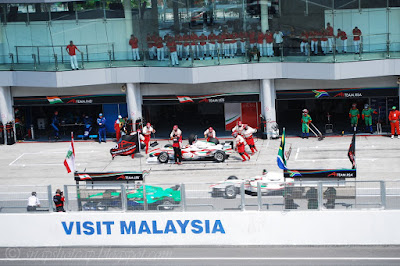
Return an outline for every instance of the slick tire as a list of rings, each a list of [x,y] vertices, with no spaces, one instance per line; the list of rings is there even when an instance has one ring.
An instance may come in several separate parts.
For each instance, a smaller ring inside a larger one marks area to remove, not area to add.
[[[210,138],[209,142],[211,142],[217,145],[218,143],[219,145],[219,140],[216,138]]]
[[[214,158],[215,162],[220,163],[224,162],[226,158],[226,156],[225,152],[221,151],[216,151],[214,155]]]
[[[237,195],[235,187],[232,185],[230,185],[225,188],[225,198],[228,199],[232,199],[236,198],[236,193]]]
[[[169,156],[167,152],[161,152],[158,156],[158,158],[157,158],[160,163],[168,163],[169,159]]]

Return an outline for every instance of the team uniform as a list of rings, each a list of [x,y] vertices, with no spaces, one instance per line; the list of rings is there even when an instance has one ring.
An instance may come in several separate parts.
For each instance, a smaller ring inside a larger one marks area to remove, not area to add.
[[[177,65],[179,65],[177,51],[177,47],[176,43],[173,39],[169,39],[167,43],[167,46],[169,50],[170,54],[171,62],[172,66]]]
[[[238,36],[240,40],[239,42],[240,46],[240,50],[242,54],[245,54],[246,44],[246,40],[247,36],[246,32],[242,31],[243,32],[240,32]]]
[[[376,112],[375,110],[368,107],[369,108],[364,108],[362,112],[362,118],[365,122],[366,127],[366,131],[368,129],[371,134],[373,133],[372,124],[372,114],[376,114]]]
[[[266,55],[269,57],[273,57],[274,55],[273,47],[274,37],[272,32],[268,31],[267,32],[265,35],[266,45]]]
[[[311,116],[307,113],[303,113],[301,120],[302,124],[302,135],[303,139],[304,137],[308,138],[309,136],[309,125],[312,121],[312,120]]]
[[[216,138],[216,133],[214,129],[211,128],[207,129],[204,133],[205,139],[206,137],[207,142],[210,141],[211,138]]]
[[[255,146],[253,135],[253,134],[257,132],[257,130],[248,126],[247,126],[243,132],[243,135],[245,139],[247,144],[250,148],[253,154],[256,152],[254,151],[258,151]]]
[[[193,59],[197,59],[198,57],[198,46],[197,48],[198,36],[194,33],[192,33],[190,37],[191,44],[191,48],[193,53]]]
[[[134,61],[139,60],[140,60],[139,50],[138,45],[138,39],[135,37],[134,37],[129,40],[129,45],[131,46],[133,59]]]
[[[393,138],[395,134],[395,131],[397,131],[398,138],[400,138],[400,132],[399,123],[400,115],[400,111],[393,109],[389,114],[389,119],[391,126],[391,138]]]
[[[319,32],[315,31],[311,31],[313,32],[310,32],[311,42],[311,52],[313,52],[316,56],[318,53],[318,40]]]
[[[329,24],[326,29],[326,35],[328,36],[328,40],[329,52],[332,52],[333,50],[334,35],[334,31],[333,26],[332,28]]]
[[[155,51],[156,47],[155,46],[154,37],[150,35],[147,35],[147,38],[146,38],[148,46],[149,57],[152,61],[156,55]]]
[[[353,109],[350,109],[349,113],[349,117],[351,121],[350,121],[351,123],[352,128],[353,126],[353,131],[356,132],[357,130],[358,120],[360,116],[359,110],[355,107],[351,108]]]
[[[64,207],[64,202],[65,200],[63,196],[62,197],[60,193],[58,193],[54,196],[53,197],[53,201],[55,205],[57,213],[58,212],[65,212]]]
[[[326,35],[325,30],[323,30],[320,32],[321,36],[321,49],[322,49],[324,56],[327,52],[327,45],[328,39]]]
[[[264,38],[264,34],[261,32],[260,31],[257,35],[257,47],[259,51],[260,55],[261,58],[264,54],[263,47]]]
[[[164,50],[163,39],[161,37],[157,37],[156,40],[155,45],[156,43],[157,53],[157,60],[159,61],[164,60]]]
[[[342,52],[345,53],[347,52],[347,36],[346,32],[342,31],[341,31],[339,32],[338,33],[337,38],[341,40],[342,42]]]
[[[236,135],[235,140],[237,150],[239,154],[242,158],[242,161],[246,161],[246,156],[250,161],[250,156],[246,153],[245,148],[246,143],[244,138],[240,135],[236,133],[236,134],[234,132],[234,136]]]
[[[244,134],[243,133],[243,131],[245,127],[245,125],[244,125],[240,123],[237,125],[233,128],[232,127],[232,132],[236,132],[240,135]]]
[[[39,207],[40,207],[40,202],[38,198],[37,199],[36,194],[34,194],[28,198],[27,211],[36,211],[36,208]]]
[[[116,139],[118,143],[120,142],[121,138],[121,122],[119,117],[115,122],[114,124],[114,128],[116,132]]]
[[[183,48],[185,53],[186,59],[187,61],[190,56],[190,36],[188,34],[184,34],[183,37]]]
[[[174,126],[174,128],[170,134],[170,136],[173,142],[172,147],[173,145],[174,152],[174,156],[175,164],[181,164],[182,158],[181,145],[182,147],[182,131],[176,126]]]
[[[282,32],[280,31],[276,31],[273,36],[275,43],[275,48],[274,46],[275,52],[275,53],[278,57],[279,56],[281,55],[281,51],[280,50],[283,43],[283,36],[284,36]]]
[[[99,139],[99,143],[103,142],[102,141],[106,142],[106,129],[105,125],[106,123],[106,119],[105,117],[97,118],[98,129]]]
[[[354,28],[352,32],[353,34],[353,38],[354,50],[355,54],[359,54],[360,52],[361,37],[362,33],[361,30],[356,27],[357,28]]]
[[[303,51],[305,55],[308,56],[308,35],[305,31],[301,34],[300,39],[301,37],[300,52],[303,53]]]
[[[55,139],[59,139],[59,124],[58,115],[54,115],[51,122],[51,126],[53,127],[54,135]]]
[[[209,53],[213,60],[214,54],[215,56],[216,44],[217,36],[212,32],[211,32],[207,38],[208,38],[208,45]]]
[[[144,138],[144,142],[146,146],[146,155],[148,152],[149,144],[151,137],[151,133],[155,133],[155,132],[154,128],[150,125],[146,125],[143,129],[142,131]]]
[[[202,56],[204,60],[206,55],[206,50],[207,38],[204,34],[204,33],[200,36],[199,37],[199,43],[200,41],[199,50],[199,57]]]
[[[182,59],[183,57],[183,37],[179,34],[178,33],[175,37],[176,46],[177,50],[177,55],[179,59]]]

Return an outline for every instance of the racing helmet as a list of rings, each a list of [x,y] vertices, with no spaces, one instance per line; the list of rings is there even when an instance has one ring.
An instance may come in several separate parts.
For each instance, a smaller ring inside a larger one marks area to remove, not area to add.
[[[267,169],[263,169],[263,170],[262,174],[265,175],[268,173]]]
[[[209,132],[212,132],[214,130],[212,129],[214,128],[210,127],[208,128]]]
[[[369,107],[368,103],[367,105],[366,103],[364,106],[364,109],[368,109]]]
[[[38,194],[36,192],[32,192],[31,194],[32,196],[36,196]]]
[[[149,127],[147,128],[151,127],[151,125],[148,121],[148,123],[146,123],[146,127]]]
[[[242,121],[238,121],[238,126],[242,126]]]
[[[99,113],[100,118],[102,116],[104,115],[101,113]]]
[[[356,103],[353,103],[352,106],[353,107],[355,108],[357,105]]]
[[[303,109],[302,112],[306,114],[308,114],[309,111],[307,109]]]
[[[396,106],[393,106],[392,109],[395,110],[396,110]]]
[[[122,116],[120,115],[118,115],[118,119],[122,119]]]

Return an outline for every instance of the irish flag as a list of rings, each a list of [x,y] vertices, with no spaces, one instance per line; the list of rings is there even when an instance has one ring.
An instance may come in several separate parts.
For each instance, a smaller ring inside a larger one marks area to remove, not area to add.
[[[180,103],[183,103],[194,102],[190,97],[186,96],[177,96],[178,99]]]
[[[75,155],[74,148],[73,133],[71,133],[71,143],[65,159],[64,161],[64,165],[66,168],[68,173],[73,172],[75,172]]]
[[[50,104],[63,103],[63,102],[59,97],[55,97],[47,96],[47,100],[48,100]]]

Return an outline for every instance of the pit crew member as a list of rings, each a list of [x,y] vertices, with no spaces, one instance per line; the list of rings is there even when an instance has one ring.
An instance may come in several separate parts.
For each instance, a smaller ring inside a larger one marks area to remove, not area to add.
[[[396,106],[393,106],[392,109],[389,114],[389,118],[391,126],[391,136],[392,140],[394,137],[395,131],[396,129],[398,137],[400,140],[400,132],[399,123],[400,115],[400,111],[396,110]]]
[[[246,161],[246,156],[250,161],[250,156],[246,153],[245,149],[245,145],[246,143],[244,138],[235,131],[235,132],[232,133],[232,136],[235,138],[236,148],[239,154],[242,158],[242,162]]]
[[[182,154],[181,150],[182,146],[182,133],[180,129],[179,129],[177,125],[174,125],[173,129],[170,135],[171,139],[172,139],[173,143],[172,145],[174,150],[174,156],[175,164],[182,164]]]
[[[243,135],[245,139],[247,144],[250,148],[252,153],[251,155],[252,155],[257,151],[258,151],[255,146],[253,135],[253,134],[257,132],[257,130],[247,125],[244,128]]]
[[[241,122],[243,121],[238,121],[237,125],[233,128],[232,127],[232,132],[236,132],[234,131],[238,132],[238,134],[242,135],[245,125]]]
[[[349,112],[349,116],[351,124],[352,127],[354,132],[358,131],[357,130],[358,118],[359,120],[360,114],[358,108],[357,110],[357,106],[354,102],[352,105],[352,107]]]
[[[308,139],[309,135],[309,125],[312,121],[312,119],[310,115],[307,113],[309,113],[307,109],[303,109],[302,112],[302,116],[301,120],[302,124],[302,137],[303,139],[306,138]]]
[[[156,132],[154,128],[152,127],[150,123],[147,123],[145,127],[144,127],[142,132],[144,136],[144,142],[146,146],[146,154],[148,153],[148,149],[151,136],[151,133],[155,133]]]
[[[99,118],[97,118],[97,122],[99,129],[98,128],[99,138],[99,143],[101,144],[102,141],[106,142],[106,118],[102,116],[104,115],[101,113],[99,114]]]
[[[32,211],[36,211],[36,208],[39,207],[40,207],[40,202],[37,196],[36,192],[32,192],[30,197],[28,199],[28,203],[27,210],[28,212]]]
[[[53,197],[53,201],[55,205],[57,213],[58,212],[65,212],[64,207],[64,203],[65,199],[63,195],[63,193],[59,188],[58,190],[57,188],[56,193]]]
[[[372,123],[372,114],[377,114],[377,112],[373,109],[370,108],[368,104],[365,104],[362,113],[362,118],[365,122],[366,127],[366,131],[369,131],[369,133],[373,134]]]
[[[204,137],[206,138],[207,142],[209,142],[211,138],[216,138],[216,134],[215,130],[211,127],[209,127],[204,133]]]
[[[122,124],[121,119],[122,121],[122,116],[120,115],[118,115],[118,117],[114,124],[114,128],[116,132],[116,138],[118,144],[121,140],[121,132]]]

